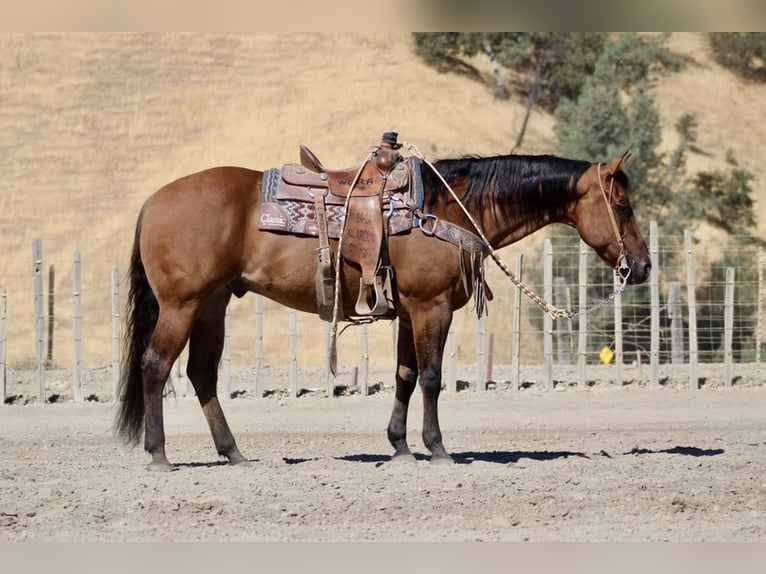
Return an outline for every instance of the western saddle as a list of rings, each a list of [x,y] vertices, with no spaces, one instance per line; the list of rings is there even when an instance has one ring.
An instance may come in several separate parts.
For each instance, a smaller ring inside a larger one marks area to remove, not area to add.
[[[329,239],[338,239],[342,258],[359,266],[361,270],[360,289],[353,314],[345,315],[339,309],[339,316],[356,322],[395,316],[393,271],[388,261],[386,240],[389,234],[397,234],[413,228],[413,216],[407,201],[413,197],[411,185],[420,176],[412,177],[412,161],[401,157],[396,132],[385,132],[381,141],[362,165],[345,169],[326,169],[314,153],[304,145],[300,146],[300,164],[286,164],[282,166],[269,199],[269,190],[263,189],[266,201],[261,204],[260,228],[319,237],[318,268],[316,278],[318,311],[321,319],[333,321],[336,271]],[[264,175],[264,189],[268,178]]]

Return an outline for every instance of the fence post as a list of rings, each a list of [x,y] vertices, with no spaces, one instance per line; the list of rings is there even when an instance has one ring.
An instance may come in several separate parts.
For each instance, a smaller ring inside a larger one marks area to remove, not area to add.
[[[697,373],[698,359],[698,336],[697,321],[696,298],[696,283],[692,249],[692,241],[690,231],[684,230],[684,241],[686,256],[687,294],[688,318],[688,336],[689,348],[688,352],[689,382],[690,387],[694,389],[699,389],[699,381]]]
[[[671,321],[671,363],[674,365],[684,364],[683,318],[682,314],[681,293],[681,284],[677,281],[670,282],[668,300],[668,315]]]
[[[48,309],[48,325],[47,348],[47,354],[46,363],[49,368],[53,366],[53,353],[54,331],[54,308],[55,286],[55,266],[50,264],[49,269]]]
[[[5,405],[6,395],[6,384],[7,380],[6,373],[6,356],[7,352],[6,339],[7,295],[6,288],[0,289],[0,406]]]
[[[226,306],[224,321],[224,345],[221,364],[220,362],[223,387],[224,399],[232,399],[231,378],[231,316],[230,305]]]
[[[255,397],[260,399],[263,395],[263,306],[263,296],[256,293],[255,298]]]
[[[476,328],[476,372],[477,374],[476,391],[482,391],[486,390],[486,366],[485,362],[486,354],[486,343],[485,318],[486,317],[482,316],[477,319]]]
[[[398,338],[399,318],[397,317],[391,322],[392,334],[392,346],[393,352],[392,356],[398,357]]]
[[[325,374],[326,396],[331,399],[334,395],[335,382],[332,374],[331,367],[332,335],[332,326],[330,322],[324,322],[325,332]]]
[[[616,289],[622,282],[617,272],[613,276],[613,285],[616,291],[614,302],[614,326],[615,346],[613,359],[615,368],[614,371],[615,384],[620,387],[623,383],[624,348],[623,343],[622,296],[622,292]]]
[[[493,379],[494,346],[494,333],[490,332],[487,337],[487,342],[485,356],[485,383],[482,390],[487,390],[489,384]]]
[[[553,322],[551,317],[548,313],[544,313],[543,320],[543,342],[545,390],[550,391],[554,389],[552,367],[552,334]],[[550,302],[552,298],[553,251],[551,240],[547,237],[544,241],[543,266],[543,295],[545,300]]]
[[[361,339],[360,344],[361,349],[360,366],[360,381],[359,385],[362,396],[367,396],[368,392],[369,364],[369,328],[368,324],[361,324],[360,335]]]
[[[650,277],[650,303],[651,319],[650,323],[651,327],[650,342],[650,386],[656,389],[659,385],[659,314],[660,310],[659,295],[659,260],[658,262],[659,250],[658,227],[656,221],[650,221],[650,253],[653,264]]]
[[[522,295],[520,286],[514,290],[514,315],[512,341],[513,348],[512,351],[512,385],[514,391],[518,391],[520,387],[520,373],[521,315],[521,305]],[[523,254],[518,254],[516,260],[516,265],[515,274],[518,280],[522,281],[522,272]]]
[[[587,244],[580,238],[579,245],[578,286],[578,310],[580,314],[578,317],[578,384],[582,389],[586,386],[587,350],[587,314],[584,313],[587,308],[587,263],[589,250]]]
[[[297,398],[298,390],[297,361],[297,315],[295,310],[290,309],[288,313],[288,327],[289,331],[288,335],[289,339],[289,366],[290,392],[292,398]]]
[[[457,392],[456,373],[456,362],[455,337],[454,324],[451,324],[448,332],[448,336],[446,345],[447,349],[447,371],[446,390],[452,393]]]
[[[726,267],[726,274],[724,312],[724,352],[725,374],[725,385],[730,387],[733,383],[733,357],[732,350],[734,293],[735,285],[735,269],[732,267]]]
[[[185,381],[185,397],[189,397],[192,398],[196,396],[196,391],[192,382],[188,375],[188,368],[190,349],[191,348],[188,339],[178,358],[179,372],[179,381]]]
[[[81,295],[81,255],[79,250],[75,250],[73,264],[73,333],[74,353],[73,376],[73,392],[75,402],[83,402],[82,379],[82,318]]]
[[[560,365],[571,365],[572,336],[572,321],[568,318],[558,318],[556,321],[557,351],[558,361]],[[571,300],[570,289],[566,284],[566,280],[562,277],[558,277],[554,279],[554,305],[563,309],[571,309]]]
[[[112,294],[111,298],[112,320],[112,361],[113,367],[112,388],[112,399],[114,403],[118,400],[119,386],[121,375],[121,335],[120,310],[119,279],[118,266],[113,264],[111,272],[111,282]]]
[[[761,357],[762,318],[763,312],[763,281],[764,277],[763,270],[763,249],[759,249],[757,257],[758,275],[757,302],[756,325],[755,343],[756,347],[756,366],[760,367]]]
[[[37,400],[38,404],[44,405],[46,401],[45,377],[44,348],[43,333],[44,329],[43,306],[43,285],[42,268],[43,264],[42,247],[42,240],[38,238],[33,240],[33,277],[35,321],[36,359],[37,389]]]

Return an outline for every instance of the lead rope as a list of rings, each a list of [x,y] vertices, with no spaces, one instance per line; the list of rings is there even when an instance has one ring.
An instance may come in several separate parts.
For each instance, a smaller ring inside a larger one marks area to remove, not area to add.
[[[621,279],[621,283],[606,297],[601,301],[593,306],[582,311],[576,312],[559,308],[549,303],[526,285],[506,266],[488,240],[478,224],[454,191],[429,160],[422,155],[415,145],[405,141],[401,145],[429,166],[453,197],[473,226],[479,237],[486,247],[493,260],[515,286],[519,289],[553,319],[571,319],[594,312],[614,300],[618,293],[622,293],[625,289],[630,273],[630,269],[626,261],[626,254],[623,241],[618,228],[610,202],[614,182],[610,185],[610,193],[608,198],[601,176],[601,166],[600,162],[597,169],[600,188],[606,204],[612,226],[620,248],[618,267],[615,271]]]

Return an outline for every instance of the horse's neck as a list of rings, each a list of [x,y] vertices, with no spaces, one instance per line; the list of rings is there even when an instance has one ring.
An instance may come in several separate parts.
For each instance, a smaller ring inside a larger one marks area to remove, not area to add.
[[[482,233],[489,241],[493,248],[498,249],[514,243],[552,223],[572,224],[569,214],[572,199],[567,199],[563,205],[560,197],[568,194],[560,194],[557,200],[554,193],[550,188],[547,193],[554,194],[549,198],[537,196],[526,200],[520,195],[513,199],[520,204],[516,207],[509,205],[502,208],[496,204],[496,195],[487,189],[482,206],[475,202],[467,208],[461,198],[462,207],[451,197],[445,195],[431,207],[431,213],[474,232],[477,224],[480,228]],[[467,184],[466,180],[451,182],[455,195],[462,198]],[[465,214],[464,207],[470,214],[470,218]]]
[[[538,213],[528,212],[523,216],[514,216],[508,217],[503,214],[502,210],[486,208],[478,214],[475,209],[470,213],[475,222],[480,225],[482,232],[489,241],[493,248],[498,249],[512,244],[553,223],[571,224],[568,220],[550,210],[543,209]],[[462,213],[462,222],[453,221],[474,232],[472,225]]]

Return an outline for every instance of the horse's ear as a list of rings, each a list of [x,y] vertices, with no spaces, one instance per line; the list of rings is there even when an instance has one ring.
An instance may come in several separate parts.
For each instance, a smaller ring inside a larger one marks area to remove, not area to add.
[[[624,166],[627,162],[631,155],[631,152],[628,150],[623,154],[607,162],[606,167],[606,171],[608,175],[613,175],[617,173],[622,170]]]

